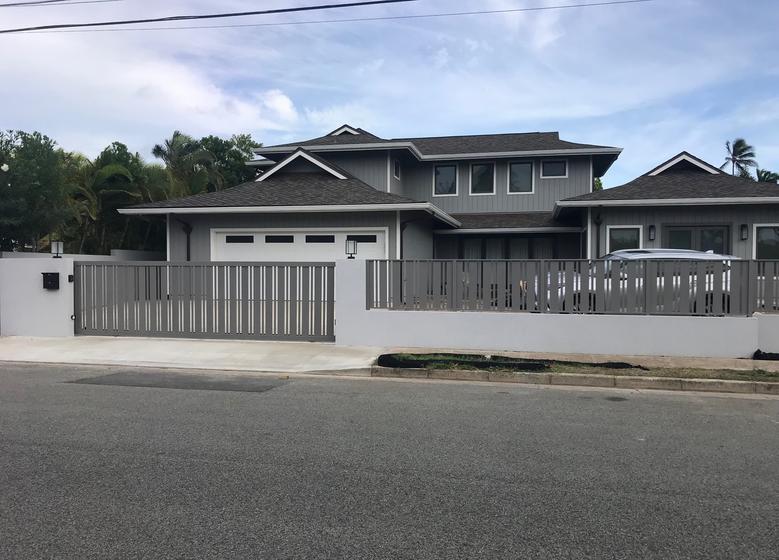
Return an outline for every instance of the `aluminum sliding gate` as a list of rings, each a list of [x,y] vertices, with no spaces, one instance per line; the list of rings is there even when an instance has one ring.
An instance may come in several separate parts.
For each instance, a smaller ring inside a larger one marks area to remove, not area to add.
[[[120,263],[98,262],[75,262],[75,335],[89,335],[320,341],[334,341],[334,263],[179,263],[155,262]]]

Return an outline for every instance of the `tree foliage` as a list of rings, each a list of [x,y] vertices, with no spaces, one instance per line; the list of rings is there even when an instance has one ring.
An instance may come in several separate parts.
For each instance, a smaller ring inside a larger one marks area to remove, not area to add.
[[[59,149],[53,140],[38,132],[0,131],[0,247],[4,250],[46,250],[51,240],[64,240],[66,252],[104,254],[113,249],[164,250],[165,222],[159,217],[132,217],[119,214],[116,209],[140,203],[172,199],[201,192],[219,190],[250,180],[255,171],[244,163],[252,157],[251,149],[260,145],[247,134],[234,135],[229,140],[210,135],[198,141],[178,131],[153,148],[153,154],[162,164],[148,162],[121,142],[112,142],[93,161],[82,154]]]

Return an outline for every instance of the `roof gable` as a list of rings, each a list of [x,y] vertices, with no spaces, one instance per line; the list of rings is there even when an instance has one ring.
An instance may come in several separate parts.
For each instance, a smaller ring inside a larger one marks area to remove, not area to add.
[[[348,174],[336,166],[309,152],[301,148],[297,150],[292,154],[258,177],[255,181],[261,182],[266,180],[281,170],[289,166],[298,160],[302,159],[338,179],[346,179]]]
[[[723,173],[719,169],[712,165],[686,151],[683,151],[662,163],[645,174],[648,176],[654,176],[669,173],[696,173],[702,173],[719,174]]]
[[[353,135],[357,135],[361,134],[360,130],[345,123],[344,125],[327,134],[327,136],[337,136],[347,134]]]

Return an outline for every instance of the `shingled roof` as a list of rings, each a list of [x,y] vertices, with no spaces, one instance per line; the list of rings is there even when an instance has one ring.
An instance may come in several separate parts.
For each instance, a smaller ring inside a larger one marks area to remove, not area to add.
[[[353,177],[341,179],[322,173],[289,173],[275,175],[261,182],[255,181],[244,183],[234,187],[215,192],[197,194],[187,197],[136,205],[132,209],[170,208],[264,207],[287,206],[355,205],[413,203],[412,199],[378,190]]]
[[[503,152],[555,151],[592,149],[599,150],[620,150],[616,147],[577,143],[561,140],[558,132],[539,132],[429,137],[415,137],[383,139],[363,130],[355,128],[361,134],[351,134],[329,135],[302,141],[258,148],[254,151],[259,153],[280,148],[351,145],[366,144],[396,144],[411,143],[422,155],[465,154]]]
[[[714,166],[686,152],[682,153],[668,160],[672,165],[662,164],[643,175],[623,185],[568,198],[558,202],[558,206],[594,206],[601,202],[616,205],[620,202],[636,204],[642,201],[690,201],[723,200],[743,199],[745,203],[753,199],[762,201],[774,198],[779,204],[779,184],[757,182],[751,179],[734,176],[721,172]]]
[[[552,212],[533,211],[533,212],[498,213],[475,213],[455,214],[451,216],[461,223],[461,229],[468,230],[511,229],[530,230],[560,229],[579,228],[575,224],[567,223],[556,219]]]

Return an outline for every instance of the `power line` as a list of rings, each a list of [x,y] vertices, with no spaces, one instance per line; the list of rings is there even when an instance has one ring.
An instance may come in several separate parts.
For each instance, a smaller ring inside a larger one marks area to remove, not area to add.
[[[244,28],[285,26],[338,23],[369,22],[391,20],[403,20],[431,18],[502,14],[509,13],[572,9],[653,2],[656,0],[612,0],[600,2],[571,4],[548,6],[506,9],[453,12],[426,14],[418,14],[337,19],[323,20],[313,20],[243,24],[206,25],[200,26],[174,26],[144,27],[109,29],[76,29],[32,31],[31,33],[75,33],[145,31],[180,30],[211,29]]]
[[[103,27],[107,26],[179,21],[240,17],[259,15],[266,15],[297,12],[335,9],[339,8],[401,3],[402,2],[414,2],[419,0],[363,0],[340,4],[328,4],[308,6],[239,12],[173,16],[127,20],[63,24],[52,24],[19,28],[0,30],[0,34],[47,30],[77,28]]]
[[[43,7],[50,7],[65,6],[77,4],[88,4],[114,2],[122,1],[124,0],[34,0],[36,1],[6,3],[0,4],[0,8],[20,8]]]

